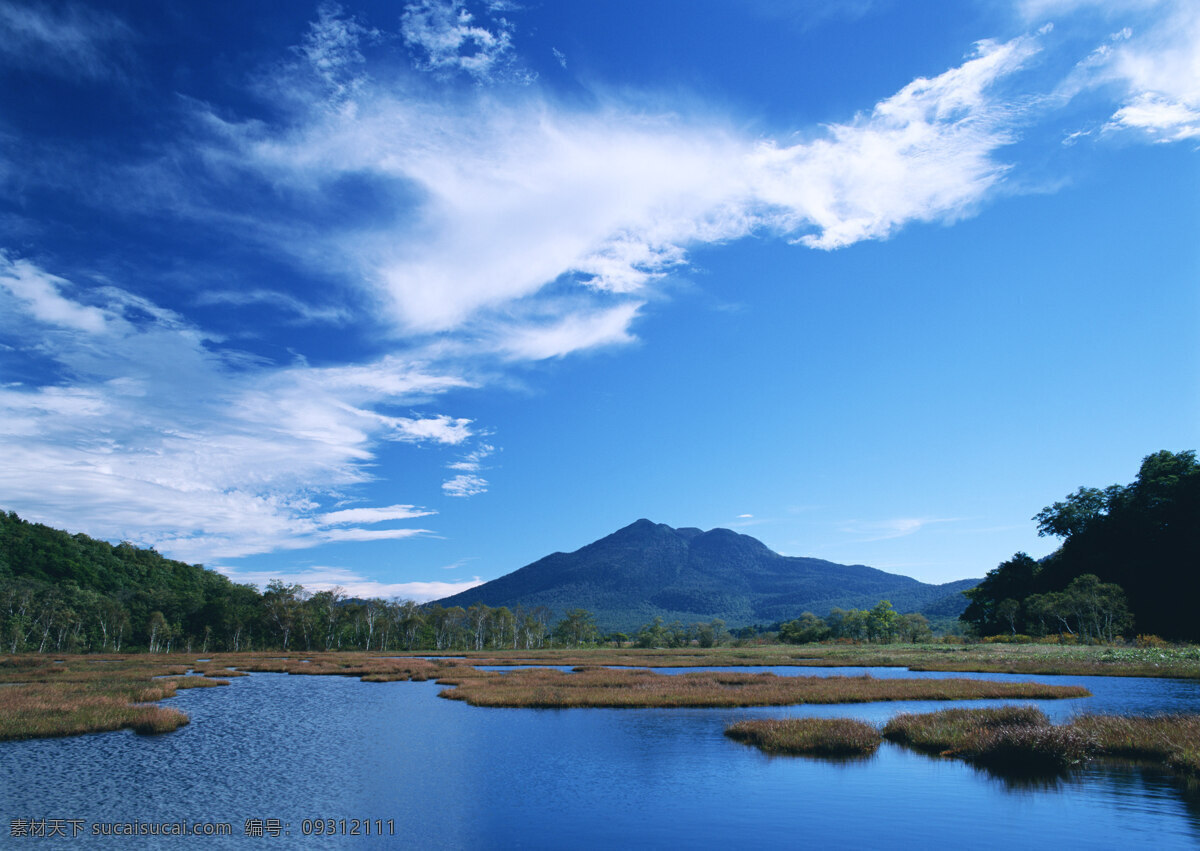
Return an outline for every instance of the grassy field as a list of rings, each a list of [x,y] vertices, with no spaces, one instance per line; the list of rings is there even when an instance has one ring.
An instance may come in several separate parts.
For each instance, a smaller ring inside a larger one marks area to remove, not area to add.
[[[130,728],[140,733],[165,733],[188,723],[188,716],[177,710],[156,705],[160,701],[173,696],[179,688],[228,685],[228,681],[201,677],[185,677],[186,666],[142,656],[127,657],[72,657],[59,662],[47,657],[11,657],[0,659],[0,740],[65,736]]]
[[[201,662],[196,654],[55,656],[33,655],[0,657],[0,739],[73,735],[127,728],[148,733],[169,731],[187,723],[186,714],[155,704],[174,695],[178,688],[215,686],[248,672],[353,676],[367,682],[438,680],[447,686],[444,696],[486,706],[727,706],[975,697],[1036,698],[1046,694],[1019,689],[1004,694],[971,692],[999,687],[977,681],[881,680],[858,677],[830,678],[814,684],[805,678],[758,676],[736,670],[748,666],[906,666],[918,670],[1200,678],[1200,647],[1151,649],[1058,645],[993,645],[788,645],[667,650],[611,649],[484,652],[439,659],[371,653],[261,653],[215,654]],[[475,665],[520,665],[524,664],[582,666],[579,673],[514,671],[504,676],[475,670]],[[643,670],[663,667],[722,667],[727,671],[667,677]],[[1200,764],[1200,746],[1171,750],[1179,764]],[[606,672],[598,666],[622,666]]]
[[[462,654],[458,657],[478,665],[514,665],[518,664],[627,666],[636,667],[736,667],[759,666],[846,667],[907,667],[917,671],[929,671],[1113,676],[1200,678],[1200,647],[1141,648],[1059,644],[947,644],[833,645],[822,644],[651,650],[604,648],[573,650],[510,651]]]

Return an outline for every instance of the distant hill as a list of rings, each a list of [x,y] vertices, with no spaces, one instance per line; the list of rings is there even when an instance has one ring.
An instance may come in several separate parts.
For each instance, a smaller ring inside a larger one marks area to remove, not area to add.
[[[862,565],[844,565],[813,558],[786,557],[774,552],[755,538],[725,529],[674,528],[642,519],[572,553],[555,553],[485,584],[439,601],[444,606],[469,606],[479,601],[491,607],[547,607],[559,616],[572,607],[590,610],[602,630],[631,631],[659,616],[668,622],[678,619],[686,623],[722,618],[730,628],[794,619],[807,610],[823,616],[833,608],[867,608],[887,598],[899,612],[920,612],[932,618],[957,617],[968,603],[961,593],[979,582],[973,578],[936,586]]]

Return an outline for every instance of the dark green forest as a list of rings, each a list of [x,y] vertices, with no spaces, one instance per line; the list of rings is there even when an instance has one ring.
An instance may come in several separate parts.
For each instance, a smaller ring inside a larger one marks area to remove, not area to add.
[[[1200,640],[1200,618],[1195,607],[1200,597],[1200,467],[1194,451],[1159,451],[1144,458],[1134,483],[1097,488],[1083,487],[1034,516],[1040,535],[1063,539],[1059,549],[1039,562],[1020,552],[991,571],[977,587],[964,592],[971,602],[961,617],[978,635],[1074,635],[1080,640],[1111,640],[1117,636],[1155,635],[1174,640]]]
[[[215,571],[165,558],[155,551],[123,543],[116,545],[22,520],[13,512],[0,512],[0,644],[5,652],[251,651],[269,648],[285,650],[460,650],[494,648],[532,649],[551,645],[572,646],[596,642],[599,635],[589,613],[578,609],[568,611],[557,621],[546,607],[511,610],[505,607],[420,605],[412,601],[349,598],[340,588],[312,593],[302,587],[273,580],[262,593],[252,585],[237,584]]]

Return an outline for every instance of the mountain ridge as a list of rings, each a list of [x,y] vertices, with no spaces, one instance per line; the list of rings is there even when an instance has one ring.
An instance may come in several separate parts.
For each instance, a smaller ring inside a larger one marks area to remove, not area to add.
[[[823,616],[832,608],[866,608],[888,598],[899,612],[920,611],[931,617],[956,617],[967,605],[961,591],[978,583],[977,578],[936,585],[862,565],[843,565],[820,559],[779,555],[755,538],[720,527],[705,531],[694,527],[675,528],[643,518],[570,553],[555,552],[485,584],[437,601],[444,606],[468,606],[479,601],[493,607],[548,607],[558,615],[570,608],[589,609],[602,629],[629,631],[656,618],[694,622],[722,618],[730,628],[793,619],[808,610]]]

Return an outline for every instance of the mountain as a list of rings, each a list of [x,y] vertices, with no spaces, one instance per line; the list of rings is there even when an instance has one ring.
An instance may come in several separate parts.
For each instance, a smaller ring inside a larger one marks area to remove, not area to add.
[[[642,519],[572,553],[555,553],[485,584],[439,601],[442,606],[468,606],[480,601],[491,607],[548,607],[558,616],[575,607],[591,611],[602,630],[631,631],[659,616],[668,622],[678,619],[687,624],[721,618],[730,628],[794,619],[807,610],[823,616],[832,608],[868,608],[887,598],[899,612],[922,612],[931,617],[956,617],[967,605],[961,592],[980,581],[967,579],[936,586],[862,565],[843,565],[818,559],[782,556],[752,537],[724,529],[673,528]]]

